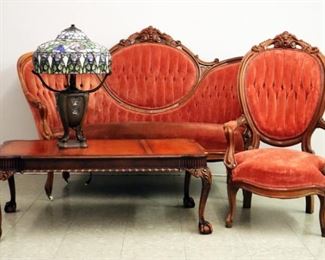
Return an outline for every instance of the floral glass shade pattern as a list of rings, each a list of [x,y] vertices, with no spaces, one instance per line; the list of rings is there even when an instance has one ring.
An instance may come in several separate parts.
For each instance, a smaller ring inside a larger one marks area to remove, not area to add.
[[[33,54],[33,62],[35,73],[62,74],[72,74],[95,73],[99,74],[104,73],[109,73],[111,69],[111,56],[107,48],[91,41],[84,33],[73,25],[72,26],[62,31],[55,40],[49,41],[41,44]]]

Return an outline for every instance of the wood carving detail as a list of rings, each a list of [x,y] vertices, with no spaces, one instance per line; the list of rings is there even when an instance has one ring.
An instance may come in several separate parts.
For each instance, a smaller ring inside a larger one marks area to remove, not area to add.
[[[206,168],[190,169],[186,169],[189,173],[195,177],[200,178],[202,178],[202,180],[207,181],[210,185],[212,182],[212,176],[210,171],[209,168],[205,167]]]
[[[151,26],[149,26],[141,31],[133,34],[126,39],[120,41],[120,45],[124,46],[128,46],[137,43],[148,42],[161,43],[174,47],[180,46],[182,42],[178,41],[175,41],[172,37],[165,33],[162,33],[157,29]]]
[[[260,52],[265,50],[269,48],[269,47],[273,45],[275,49],[276,48],[296,49],[300,49],[308,53],[313,54],[319,53],[319,49],[317,47],[313,47],[309,44],[302,40],[297,39],[296,35],[290,34],[290,33],[286,31],[281,34],[277,35],[274,39],[270,39],[263,42],[258,45],[256,45],[252,47],[252,51],[256,52]]]
[[[6,171],[0,171],[0,179],[1,181],[5,181],[9,179],[8,178],[14,175],[14,172]]]

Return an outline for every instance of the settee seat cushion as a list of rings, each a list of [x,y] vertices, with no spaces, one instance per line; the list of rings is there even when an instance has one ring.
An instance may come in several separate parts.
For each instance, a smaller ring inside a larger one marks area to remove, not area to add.
[[[243,182],[258,187],[266,189],[272,189],[289,190],[325,187],[325,176],[322,172],[325,165],[325,158],[320,157],[310,153],[287,149],[281,148],[260,148],[262,149],[257,149],[240,152],[234,155],[238,166],[232,171],[232,182]]]
[[[228,146],[225,138],[222,124],[198,123],[180,123],[158,122],[126,122],[124,123],[118,123],[102,124],[86,126],[84,129],[85,134],[88,139],[142,139],[177,138],[182,138],[193,139],[199,143],[209,153],[208,158],[210,160],[218,160],[223,159],[224,152]],[[238,151],[243,150],[243,141],[240,132],[235,133],[236,146]]]

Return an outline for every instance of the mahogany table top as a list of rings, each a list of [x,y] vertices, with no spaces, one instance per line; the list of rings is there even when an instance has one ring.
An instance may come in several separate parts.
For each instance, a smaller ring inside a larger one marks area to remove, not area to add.
[[[35,171],[50,170],[117,170],[128,170],[141,169],[145,171],[149,169],[153,170],[166,169],[182,169],[206,167],[206,158],[207,154],[203,148],[193,140],[185,139],[132,139],[114,140],[106,139],[104,140],[88,140],[88,148],[76,148],[60,149],[57,147],[56,140],[20,140],[8,141],[0,146],[0,171],[18,171],[31,170]]]

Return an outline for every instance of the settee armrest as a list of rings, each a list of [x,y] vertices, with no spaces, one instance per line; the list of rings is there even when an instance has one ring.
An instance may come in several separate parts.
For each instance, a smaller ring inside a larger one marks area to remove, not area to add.
[[[30,93],[28,92],[26,93],[25,94],[26,98],[31,106],[36,109],[40,120],[39,119],[38,124],[40,124],[37,128],[42,139],[51,139],[53,135],[53,134],[47,120],[48,116],[48,110],[46,104],[43,104],[42,101]]]
[[[224,163],[228,169],[232,169],[236,167],[236,161],[234,156],[235,152],[235,142],[234,133],[239,127],[244,126],[247,124],[246,118],[243,114],[242,116],[235,120],[230,121],[224,124],[223,126],[225,135],[227,142],[227,148],[224,159]]]

